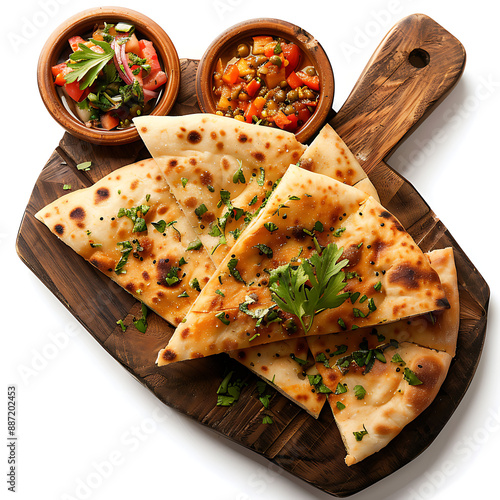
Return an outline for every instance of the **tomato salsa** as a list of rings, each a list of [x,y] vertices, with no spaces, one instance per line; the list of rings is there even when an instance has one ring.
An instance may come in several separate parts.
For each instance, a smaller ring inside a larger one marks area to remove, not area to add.
[[[217,114],[232,117],[241,121],[277,127],[295,133],[308,121],[315,111],[320,95],[320,80],[316,70],[296,44],[288,42],[282,38],[262,35],[241,42],[218,60],[214,74],[214,92],[217,99]]]
[[[105,23],[95,28],[91,36],[87,40],[80,36],[73,36],[68,40],[71,52],[66,60],[52,67],[52,72],[55,83],[71,111],[89,128],[102,128],[107,130],[127,128],[132,125],[132,119],[136,116],[149,113],[154,107],[162,87],[167,82],[167,77],[161,66],[153,43],[145,39],[139,39],[133,25],[123,22],[115,24]]]

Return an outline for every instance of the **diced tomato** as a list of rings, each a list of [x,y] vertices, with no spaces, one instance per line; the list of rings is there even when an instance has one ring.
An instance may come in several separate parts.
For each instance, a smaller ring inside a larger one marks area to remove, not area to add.
[[[318,75],[312,76],[306,74],[305,72],[300,71],[296,73],[298,74],[297,75],[302,81],[306,86],[313,90],[318,91],[320,90],[320,86],[319,77]]]
[[[68,41],[73,51],[74,52],[80,49],[78,45],[81,43],[83,44],[86,42],[85,41],[82,37],[78,36],[74,36],[70,38],[69,39]]]
[[[254,97],[256,93],[260,90],[261,86],[261,82],[257,79],[252,79],[248,84],[246,87],[246,91],[247,93],[250,97]]]
[[[154,71],[150,72],[147,76],[143,78],[143,88],[149,90],[154,90],[166,83],[167,77],[165,73],[161,70]]]
[[[282,51],[285,58],[289,63],[286,67],[286,76],[288,77],[297,67],[299,63],[301,55],[301,52],[298,46],[292,43],[287,44],[281,44]]]
[[[66,63],[62,63],[57,65],[56,65],[51,68],[53,76],[55,77],[55,84],[59,86],[63,86],[66,82],[65,77],[65,75],[72,71],[71,68],[68,67]]]
[[[157,54],[152,42],[144,39],[139,41],[140,52],[141,57],[146,59],[147,63],[151,66],[151,73],[158,70],[162,70],[159,63]]]
[[[301,79],[298,75],[298,74],[293,71],[292,71],[286,79],[289,86],[293,89],[295,89],[303,85],[303,83]]]
[[[236,83],[239,77],[239,72],[238,67],[234,64],[229,64],[225,69],[222,78],[224,82],[230,85],[232,85]]]
[[[107,130],[111,130],[119,125],[119,120],[110,110],[102,115],[100,119],[102,127]]]
[[[70,83],[66,83],[64,87],[67,93],[75,102],[79,102],[84,99],[89,92],[89,90],[87,89],[82,90],[79,88],[80,82],[76,81]]]
[[[255,36],[257,37],[253,37],[254,44],[253,45],[253,51],[252,49],[253,54],[264,54],[265,46],[270,43],[274,41],[273,40],[272,36]]]

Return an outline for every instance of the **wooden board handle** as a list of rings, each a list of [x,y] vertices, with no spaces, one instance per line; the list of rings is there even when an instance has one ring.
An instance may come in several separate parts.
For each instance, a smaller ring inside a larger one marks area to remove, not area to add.
[[[422,14],[413,14],[399,21],[389,32],[380,44],[364,69],[354,88],[342,107],[330,122],[356,156],[367,172],[389,156],[406,135],[418,126],[432,110],[451,90],[458,81],[464,69],[466,57],[462,44],[446,30],[430,18]]]

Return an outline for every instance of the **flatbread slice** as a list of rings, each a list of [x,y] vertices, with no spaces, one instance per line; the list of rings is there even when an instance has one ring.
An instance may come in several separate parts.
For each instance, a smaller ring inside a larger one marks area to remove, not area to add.
[[[292,164],[259,216],[243,233],[195,302],[184,323],[177,328],[166,349],[160,352],[159,363],[164,364],[307,335],[318,335],[389,322],[450,307],[438,276],[414,241],[397,220],[375,200],[358,190],[322,175],[309,172]],[[343,292],[361,298],[356,306],[347,300],[337,307],[327,308],[305,327],[307,319],[290,312],[279,312],[283,307],[272,294],[269,285],[272,278],[279,283],[276,269],[283,265],[302,266],[305,261],[327,248],[329,257],[334,254],[334,243],[343,250],[346,283]]]
[[[184,116],[147,116],[136,118],[134,122],[141,137],[163,173],[172,191],[214,262],[218,265],[230,249],[245,226],[266,199],[276,182],[283,176],[290,163],[297,163],[305,148],[291,133],[266,127],[260,127],[233,119],[209,114],[195,114]]]
[[[353,186],[372,196],[379,202],[378,195],[375,188],[353,154],[333,128],[327,123],[321,130],[302,156],[299,163],[300,167],[315,173],[326,175],[348,185]]]
[[[381,450],[409,423],[421,414],[435,398],[447,374],[452,358],[448,353],[429,349],[406,341],[396,347],[390,344],[385,350],[379,349],[385,359],[382,363],[377,357],[370,371],[366,374],[366,366],[362,367],[351,361],[344,375],[337,367],[327,368],[323,365],[317,364],[323,383],[333,392],[327,396],[347,451],[345,462],[350,466]],[[346,351],[341,359],[348,359],[352,352]],[[336,363],[335,356],[329,363]]]
[[[458,286],[452,247],[433,251],[425,255],[438,273],[450,303],[450,309],[373,328],[365,328],[339,334],[308,337],[307,341],[324,384],[332,391],[328,399],[348,452],[345,463],[352,465],[381,449],[400,432],[403,427],[415,418],[432,402],[445,378],[451,360],[455,352],[459,326]],[[412,370],[423,384],[412,386],[413,376],[409,373],[405,376],[405,368]],[[358,388],[358,398],[354,389],[360,385],[362,390]],[[361,397],[364,390],[367,394]]]
[[[120,168],[88,188],[72,192],[60,198],[39,211],[35,216],[77,253],[174,326],[178,325],[186,315],[202,287],[206,284],[215,270],[213,263],[199,243],[191,226],[183,215],[154,160],[150,159]],[[120,209],[133,209],[144,205],[148,210],[144,216],[141,210],[136,216],[144,220],[144,229],[138,226],[126,215],[119,216]],[[152,224],[163,220],[165,227],[156,228]]]
[[[326,401],[326,395],[315,391],[308,378],[318,373],[310,354],[306,339],[298,338],[253,347],[227,353],[232,357],[248,368],[302,408],[315,418],[318,417]]]

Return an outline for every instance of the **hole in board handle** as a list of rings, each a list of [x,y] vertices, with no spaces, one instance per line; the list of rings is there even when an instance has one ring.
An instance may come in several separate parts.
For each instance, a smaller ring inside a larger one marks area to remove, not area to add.
[[[430,61],[430,56],[428,52],[423,49],[418,48],[411,51],[408,57],[408,61],[409,61],[411,65],[417,68],[422,68],[428,65]]]

